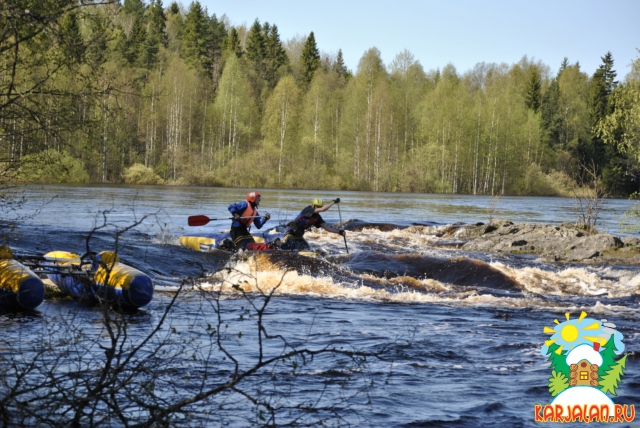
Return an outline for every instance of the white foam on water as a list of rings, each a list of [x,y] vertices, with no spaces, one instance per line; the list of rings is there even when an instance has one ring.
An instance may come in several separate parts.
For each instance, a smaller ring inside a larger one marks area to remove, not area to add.
[[[232,259],[232,264],[207,279],[199,286],[231,293],[238,293],[232,286],[237,283],[247,292],[273,292],[284,295],[299,294],[332,298],[359,299],[412,303],[437,303],[449,305],[480,306],[566,310],[566,307],[554,307],[560,304],[543,296],[572,296],[618,298],[640,294],[640,272],[631,268],[607,266],[573,266],[554,271],[533,266],[525,267],[513,267],[500,262],[492,262],[488,264],[517,282],[525,294],[513,297],[501,295],[481,294],[473,287],[455,286],[430,279],[418,279],[404,276],[388,279],[364,274],[357,277],[350,283],[337,281],[330,276],[314,276],[276,266],[268,257],[254,255],[243,259]],[[436,235],[449,226],[413,226],[408,228],[382,231],[375,227],[365,228],[361,231],[347,231],[347,240],[350,252],[373,249],[394,254],[407,253],[451,256],[457,250],[433,247],[444,241]],[[343,237],[313,227],[305,236],[312,248],[321,248],[329,253],[345,253]],[[624,306],[609,306],[596,302],[593,307],[578,309],[605,313],[625,310]]]
[[[238,285],[242,291],[250,293],[274,293],[274,295],[302,295],[314,297],[416,304],[430,303],[462,307],[517,308],[523,309],[530,308],[538,310],[583,310],[600,314],[615,313],[629,309],[622,306],[606,305],[596,302],[595,307],[577,307],[573,308],[561,307],[556,303],[545,300],[535,294],[513,297],[478,293],[474,288],[454,286],[430,279],[419,280],[408,277],[399,277],[387,279],[364,275],[360,278],[370,283],[376,283],[375,288],[356,281],[352,283],[338,282],[329,276],[320,276],[316,277],[292,270],[287,271],[272,264],[267,257],[253,255],[221,270],[198,285],[202,288],[236,295],[241,291],[233,286]],[[509,270],[506,266],[495,267]]]
[[[500,262],[493,262],[489,264],[520,283],[524,291],[547,295],[570,296],[601,296],[610,298],[625,297],[640,293],[640,278],[636,275],[620,273],[619,280],[613,280],[596,273],[589,267],[571,267],[555,272],[534,267],[514,268],[507,266]]]

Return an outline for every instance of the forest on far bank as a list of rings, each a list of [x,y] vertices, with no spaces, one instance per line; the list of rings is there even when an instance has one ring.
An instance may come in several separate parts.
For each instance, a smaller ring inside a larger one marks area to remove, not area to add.
[[[363,54],[355,71],[346,68],[341,54],[320,53],[312,29],[303,37],[281,41],[276,23],[256,21],[249,27],[231,26],[226,15],[210,14],[199,2],[162,4],[162,0],[18,0],[5,3],[0,15],[0,182],[77,183],[116,183],[506,195],[568,195],[578,187],[595,186],[610,196],[628,196],[640,190],[640,56],[627,76],[617,76],[612,55],[603,51],[599,69],[590,77],[570,58],[552,66],[524,57],[516,64],[478,63],[472,70],[460,71],[450,64],[427,71],[409,50],[398,53],[390,64],[383,64],[380,51],[374,46]]]

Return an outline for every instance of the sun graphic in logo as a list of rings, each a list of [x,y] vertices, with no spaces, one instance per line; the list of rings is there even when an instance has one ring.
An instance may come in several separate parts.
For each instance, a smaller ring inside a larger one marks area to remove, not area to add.
[[[542,351],[545,353],[550,346],[555,343],[558,347],[555,351],[559,356],[563,350],[569,351],[581,344],[589,344],[598,343],[603,346],[607,341],[609,336],[600,321],[590,318],[586,318],[587,314],[583,311],[577,320],[571,320],[568,311],[565,315],[567,321],[560,323],[557,319],[553,321],[557,324],[554,328],[544,326],[544,332],[553,335],[546,341]]]

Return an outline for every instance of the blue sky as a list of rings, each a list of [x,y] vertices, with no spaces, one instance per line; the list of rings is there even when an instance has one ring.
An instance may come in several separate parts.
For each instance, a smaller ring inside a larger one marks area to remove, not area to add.
[[[572,63],[579,62],[583,71],[591,75],[602,62],[601,57],[611,50],[620,81],[628,72],[630,62],[639,57],[637,50],[640,46],[640,0],[485,0],[395,0],[381,1],[317,0],[312,2],[303,0],[200,0],[201,4],[218,17],[226,14],[231,24],[251,26],[256,18],[262,23],[277,24],[282,42],[297,36],[306,37],[313,30],[319,51],[335,55],[341,48],[347,66],[354,72],[363,53],[371,47],[379,48],[384,63],[389,65],[396,55],[407,48],[427,71],[452,63],[460,74],[470,70],[479,62],[514,64],[524,56],[544,62],[555,74],[565,56]],[[182,0],[183,6],[188,7],[190,0]]]

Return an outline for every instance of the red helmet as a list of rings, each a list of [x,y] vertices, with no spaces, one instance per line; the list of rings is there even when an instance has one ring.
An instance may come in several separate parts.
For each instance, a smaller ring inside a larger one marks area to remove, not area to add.
[[[258,192],[252,191],[247,194],[246,200],[249,202],[253,203],[255,202],[257,197],[260,197],[260,193]]]

